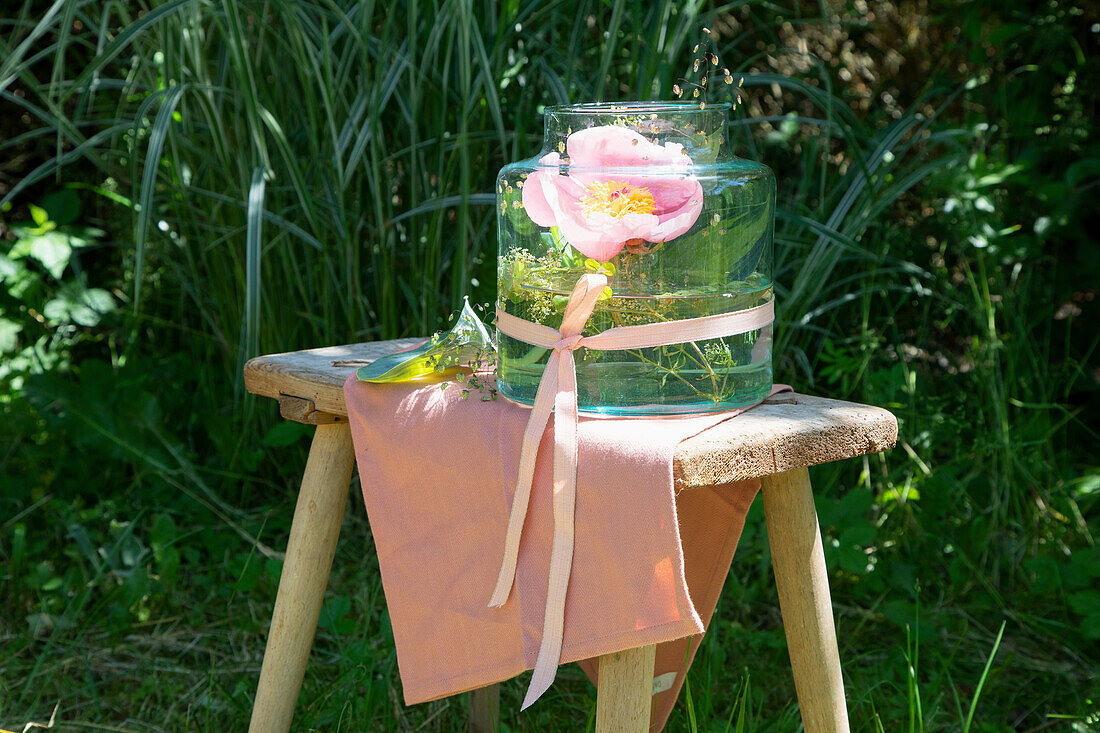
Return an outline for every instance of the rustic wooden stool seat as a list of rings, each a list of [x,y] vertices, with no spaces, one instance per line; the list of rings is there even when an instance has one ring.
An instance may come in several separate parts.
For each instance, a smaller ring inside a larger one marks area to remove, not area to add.
[[[805,731],[848,731],[848,719],[823,550],[807,467],[892,448],[897,436],[897,420],[885,409],[785,392],[742,415],[679,444],[674,457],[674,475],[678,490],[705,487],[757,477],[762,478],[762,495],[782,618]],[[317,425],[296,506],[251,719],[252,733],[287,732],[304,676],[341,525],[354,464],[354,456],[342,386],[357,365],[416,343],[417,338],[316,349],[254,358],[244,366],[245,387],[252,393],[278,399],[283,418]],[[596,730],[620,733],[648,730],[655,646],[602,656],[599,663]],[[471,695],[472,729],[478,730],[497,715],[496,689]]]

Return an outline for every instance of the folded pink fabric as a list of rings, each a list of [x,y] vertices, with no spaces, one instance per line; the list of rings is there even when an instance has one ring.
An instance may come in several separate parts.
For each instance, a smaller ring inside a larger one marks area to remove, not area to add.
[[[543,628],[552,536],[552,424],[545,430],[537,464],[512,595],[501,609],[486,606],[497,578],[529,409],[502,399],[484,403],[474,394],[464,401],[456,384],[442,390],[439,383],[374,384],[358,382],[352,374],[344,388],[366,507],[379,559],[406,704],[425,702],[508,679],[534,666]],[[579,453],[574,554],[566,604],[561,662],[578,661],[593,680],[598,655],[659,642],[655,674],[670,686],[655,697],[651,730],[660,731],[674,704],[686,671],[688,637],[693,637],[692,656],[716,603],[758,481],[674,493],[671,458],[678,443],[742,411],[675,418],[581,418],[578,428]]]

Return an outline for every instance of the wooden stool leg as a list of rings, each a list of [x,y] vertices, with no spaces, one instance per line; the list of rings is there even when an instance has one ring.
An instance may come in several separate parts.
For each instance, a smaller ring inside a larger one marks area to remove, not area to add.
[[[653,676],[656,645],[649,645],[601,656],[598,663],[596,733],[640,733],[649,731],[653,692]]]
[[[762,494],[780,606],[803,724],[807,733],[850,731],[823,549],[808,471],[805,467],[762,478]]]
[[[282,733],[289,730],[315,633],[345,508],[354,461],[354,455],[349,425],[345,422],[317,425],[296,506],[249,728],[250,733]]]
[[[499,719],[500,699],[500,687],[498,683],[485,687],[469,691],[469,733],[497,733],[500,729]]]

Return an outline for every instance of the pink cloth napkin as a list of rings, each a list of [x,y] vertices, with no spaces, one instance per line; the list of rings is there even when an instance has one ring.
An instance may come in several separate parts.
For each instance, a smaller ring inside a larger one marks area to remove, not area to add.
[[[483,403],[475,393],[464,401],[457,384],[441,390],[439,383],[376,384],[359,382],[351,375],[344,389],[366,507],[379,559],[406,704],[425,702],[508,679],[534,667],[543,626],[553,528],[552,507],[553,423],[543,434],[512,594],[503,608],[487,607],[499,570],[528,409],[502,399]],[[566,603],[562,663],[576,660],[594,681],[598,655],[658,642],[655,678],[674,673],[667,690],[655,696],[651,730],[659,732],[675,703],[686,672],[690,636],[692,658],[716,604],[750,505],[759,487],[759,480],[674,493],[672,455],[678,443],[742,411],[677,418],[580,418],[574,555]]]

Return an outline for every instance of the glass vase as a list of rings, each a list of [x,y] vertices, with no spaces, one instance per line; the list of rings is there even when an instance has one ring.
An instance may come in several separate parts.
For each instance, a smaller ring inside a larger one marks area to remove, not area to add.
[[[768,167],[732,156],[727,141],[729,104],[674,103],[586,104],[546,108],[544,145],[536,157],[505,166],[497,178],[498,243],[498,308],[524,320],[559,328],[568,297],[578,279],[586,273],[604,274],[609,281],[582,333],[587,336],[618,326],[680,320],[743,310],[767,303],[773,297],[772,281],[775,179]],[[770,325],[746,334],[617,352],[580,348],[575,352],[579,409],[610,414],[668,414],[719,411],[752,404],[766,397],[772,385]],[[501,396],[531,405],[550,351],[498,333],[497,379]]]

